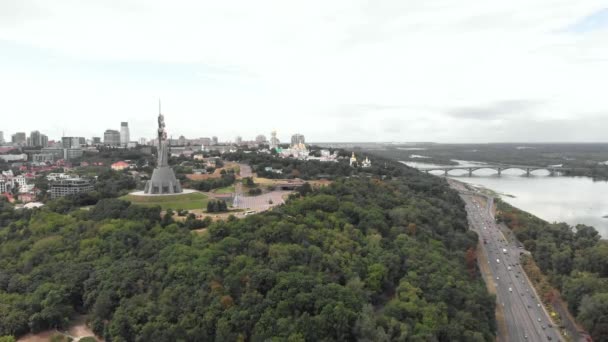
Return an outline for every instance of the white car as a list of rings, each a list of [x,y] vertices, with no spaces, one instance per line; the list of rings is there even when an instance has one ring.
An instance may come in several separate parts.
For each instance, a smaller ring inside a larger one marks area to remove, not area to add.
[[[508,288],[509,292],[512,292],[512,288],[510,287]]]

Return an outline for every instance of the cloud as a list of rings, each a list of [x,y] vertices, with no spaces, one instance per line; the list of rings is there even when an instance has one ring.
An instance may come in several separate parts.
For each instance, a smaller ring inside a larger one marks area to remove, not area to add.
[[[517,0],[503,2],[453,1],[350,0],[291,2],[273,0],[220,2],[204,1],[107,0],[102,3],[91,2],[22,0],[0,2],[0,91],[3,95],[3,113],[32,120],[7,120],[3,128],[5,135],[13,131],[47,130],[47,134],[58,137],[64,129],[72,134],[99,136],[105,128],[118,127],[120,121],[129,120],[133,137],[153,135],[156,98],[162,97],[171,135],[192,137],[217,135],[228,140],[238,134],[246,138],[275,129],[286,136],[297,130],[307,135],[307,140],[398,140],[481,141],[494,139],[492,130],[500,119],[522,125],[535,120],[584,120],[589,114],[608,109],[605,84],[608,74],[607,34],[597,17],[604,21],[605,1]]]
[[[584,17],[565,28],[564,32],[570,32],[580,34],[588,33],[593,31],[607,29],[608,27],[608,8],[604,8],[594,12]]]
[[[518,116],[527,116],[542,104],[542,101],[532,100],[505,100],[483,106],[469,107],[460,107],[448,110],[447,114],[456,118],[483,120],[503,119],[507,119]]]

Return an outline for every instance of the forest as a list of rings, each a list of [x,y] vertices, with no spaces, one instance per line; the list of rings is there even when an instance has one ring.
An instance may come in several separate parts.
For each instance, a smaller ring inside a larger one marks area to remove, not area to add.
[[[498,201],[498,219],[506,224],[515,234],[519,241],[523,242],[525,248],[531,252],[536,263],[542,272],[547,275],[550,282],[555,288],[559,290],[563,298],[567,301],[569,310],[588,331],[593,339],[597,341],[608,341],[608,241],[600,239],[598,232],[592,227],[580,224],[572,227],[565,223],[549,223],[530,214],[519,210],[502,201]]]
[[[265,213],[212,223],[205,232],[192,232],[187,225],[160,216],[160,208],[143,208],[115,199],[103,199],[89,210],[54,205],[32,210],[15,210],[7,202],[0,202],[0,318],[0,335],[18,336],[26,332],[65,327],[75,314],[86,314],[93,331],[109,341],[494,341],[495,328],[495,298],[487,292],[475,263],[477,235],[468,229],[463,202],[445,181],[389,161],[373,175],[338,178],[329,186],[300,192],[285,204]]]

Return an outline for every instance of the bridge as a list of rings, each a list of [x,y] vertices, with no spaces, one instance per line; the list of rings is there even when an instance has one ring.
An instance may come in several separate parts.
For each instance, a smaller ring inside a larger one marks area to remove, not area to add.
[[[461,170],[468,171],[469,178],[472,176],[474,171],[482,169],[488,169],[495,170],[500,177],[502,171],[510,169],[517,169],[525,172],[525,175],[528,176],[534,171],[541,170],[545,170],[549,172],[552,177],[561,172],[574,170],[574,168],[563,167],[559,166],[534,166],[512,165],[500,165],[489,165],[467,166],[444,166],[436,167],[418,168],[418,170],[428,173],[432,171],[443,171],[446,177],[450,171],[455,170]]]

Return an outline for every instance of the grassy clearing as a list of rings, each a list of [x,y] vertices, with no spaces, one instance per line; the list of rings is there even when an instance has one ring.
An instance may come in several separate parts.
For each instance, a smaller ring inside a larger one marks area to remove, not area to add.
[[[165,210],[169,208],[174,209],[184,209],[186,210],[206,208],[207,203],[209,200],[207,196],[201,193],[197,192],[193,193],[177,195],[155,196],[141,196],[127,195],[120,198],[121,199],[129,201],[134,204],[146,206],[161,206],[162,210]]]
[[[214,193],[220,194],[224,194],[233,193],[235,192],[235,186],[233,185],[231,185],[223,188],[219,188],[215,190],[214,189]]]

